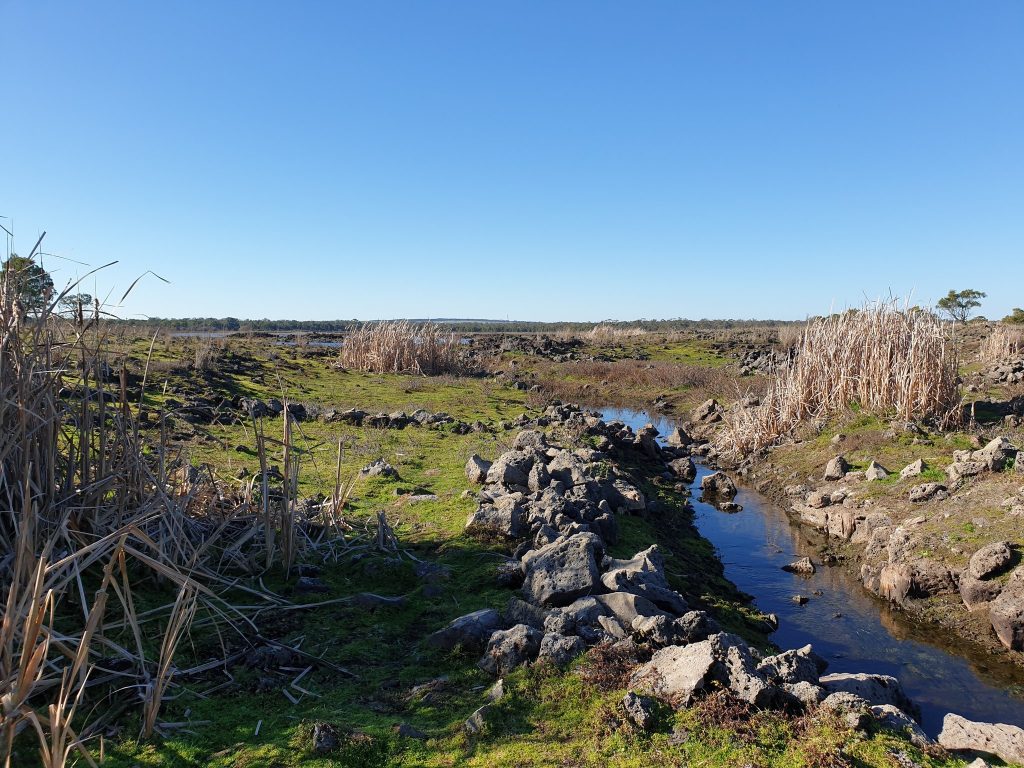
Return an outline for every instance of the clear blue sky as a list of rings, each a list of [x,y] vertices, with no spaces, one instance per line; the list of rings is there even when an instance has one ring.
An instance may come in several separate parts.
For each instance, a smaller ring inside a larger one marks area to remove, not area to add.
[[[929,304],[953,287],[988,291],[982,313],[995,318],[1024,303],[1024,2],[971,2],[681,2],[105,2],[0,1],[0,153],[0,214],[12,217],[22,253],[45,228],[47,251],[96,265],[116,259],[121,263],[88,284],[119,297],[134,277],[151,268],[173,282],[143,281],[120,311],[125,315],[299,318],[458,317],[577,320],[683,317],[805,317],[894,292]],[[84,268],[50,258],[58,284]]]

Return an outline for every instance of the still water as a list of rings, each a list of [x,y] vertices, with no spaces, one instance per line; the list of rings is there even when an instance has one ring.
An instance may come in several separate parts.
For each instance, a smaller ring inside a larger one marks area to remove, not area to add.
[[[897,676],[909,696],[921,706],[925,731],[935,737],[946,713],[955,712],[971,720],[1008,723],[1024,727],[1024,669],[976,649],[958,646],[958,641],[937,626],[916,624],[865,591],[859,581],[839,567],[821,566],[815,546],[779,507],[753,491],[741,487],[736,501],[744,508],[739,513],[724,513],[700,501],[700,479],[711,471],[699,465],[692,496],[696,524],[702,535],[714,544],[723,563],[726,577],[742,590],[754,596],[758,609],[779,616],[780,628],[771,638],[782,648],[794,648],[810,643],[829,663],[829,672],[876,672]],[[636,429],[652,422],[664,436],[672,426],[665,419],[642,412],[607,408],[601,410],[606,421],[619,420]],[[803,556],[810,556],[818,568],[810,577],[787,573],[781,567]],[[811,599],[804,605],[797,605],[791,598],[798,593]]]

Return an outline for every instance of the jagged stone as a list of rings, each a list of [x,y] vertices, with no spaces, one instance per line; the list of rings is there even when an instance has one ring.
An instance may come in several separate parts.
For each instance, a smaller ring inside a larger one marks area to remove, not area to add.
[[[724,472],[718,471],[705,476],[701,481],[701,489],[703,494],[709,498],[729,500],[733,498],[737,493],[736,487],[732,480]]]
[[[926,748],[931,742],[926,733],[916,721],[893,704],[872,705],[869,710],[873,718],[880,727],[902,734],[914,745],[922,749]]]
[[[1003,571],[1012,562],[1013,554],[1008,542],[1000,541],[986,545],[975,552],[970,559],[967,572],[975,579],[986,579]]]
[[[559,667],[563,667],[567,665],[586,649],[583,640],[577,636],[566,636],[555,633],[546,633],[541,640],[538,661],[546,661]]]
[[[487,484],[494,484],[506,487],[517,486],[523,488],[527,487],[529,474],[535,460],[535,454],[530,451],[510,451],[503,454],[492,464],[487,473],[486,480]]]
[[[849,693],[862,698],[872,705],[892,704],[916,719],[920,719],[920,710],[906,695],[897,679],[888,675],[864,673],[836,673],[820,677],[819,684],[829,693]]]
[[[913,486],[909,492],[909,500],[915,503],[919,503],[927,501],[933,498],[944,498],[947,488],[943,485],[936,482],[929,482]]]
[[[889,473],[886,469],[876,462],[873,459],[865,471],[865,479],[869,481],[876,481],[888,477]]]
[[[470,482],[483,485],[486,480],[488,472],[492,464],[484,460],[479,456],[475,454],[470,457],[465,466],[465,473]]]
[[[626,693],[622,700],[621,705],[627,719],[642,731],[647,731],[652,727],[655,714],[655,701],[649,697],[638,695],[631,691]]]
[[[468,516],[465,528],[467,533],[482,535],[501,536],[507,538],[517,538],[525,532],[525,517],[526,513],[521,494],[515,493],[500,496],[491,503],[483,503],[472,513]]]
[[[494,631],[500,629],[502,622],[501,614],[495,609],[482,609],[456,618],[444,628],[429,635],[426,641],[429,646],[445,650],[449,650],[459,646],[469,649],[483,648],[490,638]]]
[[[650,661],[640,667],[631,678],[630,687],[670,699],[684,705],[690,703],[697,694],[716,682],[727,687],[738,698],[759,707],[778,706],[788,698],[784,691],[770,684],[756,672],[753,658],[746,643],[735,635],[719,633],[703,641],[684,646],[670,646],[657,651]]]
[[[782,570],[793,573],[804,575],[810,575],[815,573],[815,566],[809,557],[804,557],[789,564],[782,567]]]
[[[488,643],[484,656],[478,665],[484,671],[497,676],[507,674],[516,668],[530,662],[537,657],[543,635],[540,631],[525,624],[519,624],[507,630],[499,630],[493,633]]]
[[[592,593],[600,582],[600,577],[597,564],[597,556],[604,546],[597,536],[591,533],[580,533],[526,554],[523,559],[526,574],[522,590],[527,599],[536,604],[546,606],[566,606],[582,596]]]
[[[942,730],[939,735],[938,742],[943,748],[952,751],[981,752],[995,756],[1008,763],[1024,763],[1024,730],[1016,726],[1004,724],[993,724],[970,721],[958,715],[951,713],[944,717]]]
[[[823,474],[823,479],[827,481],[835,481],[843,479],[846,474],[850,469],[850,466],[842,455],[838,455],[828,462]]]

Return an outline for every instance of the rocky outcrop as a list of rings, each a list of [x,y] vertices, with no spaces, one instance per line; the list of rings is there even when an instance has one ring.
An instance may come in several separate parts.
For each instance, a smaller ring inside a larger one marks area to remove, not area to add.
[[[946,715],[943,721],[943,727],[938,738],[939,745],[948,750],[956,752],[979,752],[995,756],[1008,763],[1024,763],[1024,729],[1011,725],[974,722],[952,713]]]
[[[920,710],[906,695],[897,679],[888,675],[857,673],[838,673],[822,676],[819,681],[820,685],[830,694],[839,692],[851,694],[865,700],[872,705],[893,705],[916,719],[920,720]]]
[[[717,683],[728,688],[740,699],[759,707],[777,706],[788,698],[786,692],[766,680],[758,671],[746,643],[735,635],[720,632],[703,641],[684,646],[670,646],[657,651],[650,661],[640,667],[631,677],[630,688],[649,693],[682,705],[690,703],[696,695]]]

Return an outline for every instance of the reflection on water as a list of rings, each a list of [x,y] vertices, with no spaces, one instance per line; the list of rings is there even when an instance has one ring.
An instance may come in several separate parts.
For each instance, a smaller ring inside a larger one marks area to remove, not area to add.
[[[698,466],[693,503],[697,528],[718,550],[727,576],[738,588],[754,596],[758,609],[779,616],[780,626],[772,639],[783,649],[811,643],[829,662],[831,672],[878,672],[897,676],[908,693],[922,708],[924,729],[934,736],[940,731],[943,716],[950,710],[973,720],[1024,725],[1024,670],[1013,664],[964,645],[937,626],[917,624],[868,594],[854,577],[841,568],[820,566],[811,577],[787,573],[780,568],[805,554],[817,563],[817,548],[798,526],[793,525],[783,510],[752,491],[741,488],[737,500],[744,510],[730,515],[698,501],[700,481],[710,470]],[[646,413],[617,409],[603,409],[605,421],[620,420],[637,429],[652,420]],[[671,426],[664,418],[652,422],[665,435]],[[805,605],[797,605],[791,598],[798,593],[811,598]]]

